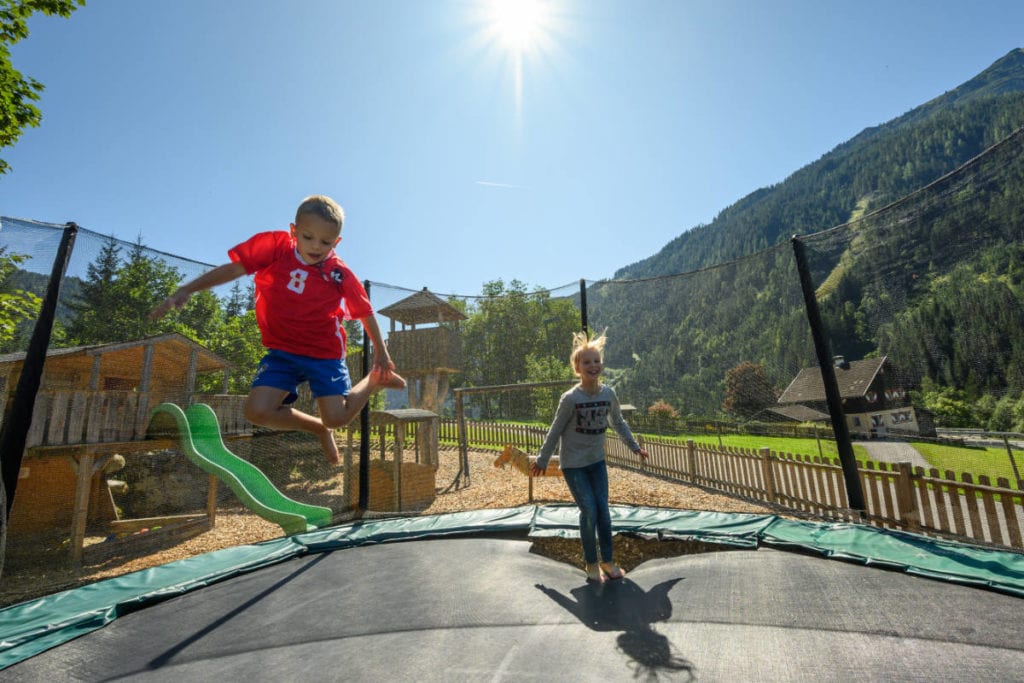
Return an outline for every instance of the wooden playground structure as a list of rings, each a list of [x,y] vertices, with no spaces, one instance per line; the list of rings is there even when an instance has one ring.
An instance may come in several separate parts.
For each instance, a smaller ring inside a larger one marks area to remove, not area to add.
[[[177,439],[147,434],[152,410],[163,402],[208,404],[215,412],[223,438],[229,442],[251,439],[254,431],[242,413],[246,396],[227,394],[230,363],[182,334],[171,333],[128,342],[48,350],[40,389],[36,398],[8,526],[10,540],[66,530],[71,562],[82,563],[87,534],[107,537],[103,552],[116,551],[118,544],[138,543],[141,532],[179,540],[211,530],[216,521],[218,478],[187,465],[191,493],[200,495],[205,482],[204,511],[182,514],[124,517],[114,497],[127,486],[116,477],[125,464],[154,452],[177,450]],[[428,507],[435,497],[434,478],[438,463],[438,408],[447,394],[448,378],[462,362],[457,324],[463,314],[425,290],[381,312],[392,316],[391,354],[409,380],[409,409],[373,411],[369,429],[377,436],[368,465],[370,474],[370,510],[395,511]],[[0,356],[0,416],[14,394],[25,358],[24,352]],[[345,484],[342,508],[359,499],[357,468],[354,463],[356,426],[349,426],[343,449]],[[198,392],[199,378],[206,377],[205,386],[221,384],[222,393]],[[402,458],[407,446],[411,446],[412,461]],[[359,379],[358,367],[353,367],[353,382]]]
[[[37,395],[8,528],[10,538],[67,529],[72,563],[82,562],[87,528],[100,529],[111,541],[103,550],[114,551],[118,543],[131,542],[141,531],[158,529],[164,537],[186,538],[211,529],[216,518],[217,479],[200,474],[196,477],[207,482],[205,512],[124,519],[119,512],[113,494],[125,486],[116,476],[127,460],[142,453],[174,449],[174,439],[146,439],[150,408],[167,399],[210,402],[218,407],[223,423],[235,436],[246,434],[241,411],[243,397],[196,393],[196,378],[205,373],[228,373],[227,361],[178,333],[170,333],[133,342],[51,350],[48,354],[41,387]],[[0,400],[4,405],[12,398],[25,354],[0,355]]]

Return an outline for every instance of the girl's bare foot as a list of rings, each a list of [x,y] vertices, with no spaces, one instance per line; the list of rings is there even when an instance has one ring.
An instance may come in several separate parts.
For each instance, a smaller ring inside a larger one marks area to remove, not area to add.
[[[624,578],[625,572],[613,562],[600,562],[600,571],[604,573],[610,580],[616,580]]]

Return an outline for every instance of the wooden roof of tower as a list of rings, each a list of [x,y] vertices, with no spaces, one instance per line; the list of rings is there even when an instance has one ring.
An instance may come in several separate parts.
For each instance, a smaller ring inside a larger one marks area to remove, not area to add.
[[[423,290],[378,311],[378,313],[403,324],[412,325],[465,320],[466,316],[460,311],[429,291],[424,286]]]

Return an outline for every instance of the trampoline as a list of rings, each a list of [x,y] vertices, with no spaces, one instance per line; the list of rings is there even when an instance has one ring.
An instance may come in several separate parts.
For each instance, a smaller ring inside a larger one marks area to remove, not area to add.
[[[89,614],[89,601],[118,606],[102,628],[80,625],[50,648],[23,639],[21,655],[2,672],[4,680],[344,680],[348,681],[619,680],[1020,680],[1024,669],[1024,641],[1020,638],[1024,569],[1021,556],[851,525],[812,525],[768,516],[613,508],[616,531],[723,543],[723,551],[645,561],[621,581],[587,585],[580,569],[531,552],[530,535],[572,535],[573,507],[530,507],[356,524],[217,553],[186,566],[163,566],[4,611],[28,621],[68,600]],[[899,547],[911,562],[894,562],[891,549]],[[858,554],[872,538],[874,557]],[[843,553],[831,548],[837,537],[846,539]]]

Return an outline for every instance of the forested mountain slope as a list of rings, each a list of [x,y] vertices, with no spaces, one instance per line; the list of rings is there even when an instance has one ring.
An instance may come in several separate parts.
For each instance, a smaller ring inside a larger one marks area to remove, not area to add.
[[[815,291],[833,353],[856,359],[876,355],[890,355],[910,386],[935,393],[954,392],[968,402],[1024,399],[1024,161],[1024,83],[1024,50],[1015,49],[977,77],[892,121],[864,131],[775,186],[757,190],[721,212],[713,222],[682,234],[653,256],[619,271],[614,280],[595,284],[587,291],[591,325],[615,335],[607,360],[628,400],[643,405],[658,399],[668,399],[688,414],[719,414],[727,392],[727,373],[746,362],[763,368],[766,382],[778,394],[801,368],[815,363],[789,237],[806,236]]]
[[[720,212],[710,224],[698,226],[678,236],[653,256],[616,271],[615,279],[642,278],[690,271],[749,254],[788,239],[791,235],[818,232],[849,221],[856,211],[869,211],[887,204],[927,184],[964,163],[1024,124],[1024,49],[1016,48],[975,78],[888,123],[865,130],[776,185],[756,190]]]

